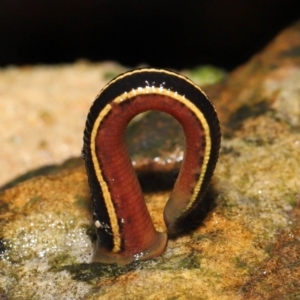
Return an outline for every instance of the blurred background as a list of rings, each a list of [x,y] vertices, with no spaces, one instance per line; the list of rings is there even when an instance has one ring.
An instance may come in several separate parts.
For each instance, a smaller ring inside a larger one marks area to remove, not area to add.
[[[165,0],[156,1],[138,0],[87,0],[83,1],[69,0],[42,0],[0,0],[0,66],[34,64],[40,63],[49,64],[71,62],[84,58],[92,61],[115,60],[127,66],[134,66],[143,63],[156,67],[186,68],[202,64],[210,64],[230,70],[244,62],[264,46],[282,29],[300,17],[300,0],[187,0],[183,1]]]

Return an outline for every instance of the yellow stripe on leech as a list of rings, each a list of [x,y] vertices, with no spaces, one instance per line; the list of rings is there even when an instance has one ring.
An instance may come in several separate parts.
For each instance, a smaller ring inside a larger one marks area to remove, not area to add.
[[[126,92],[119,96],[115,98],[112,102],[119,104],[122,102],[127,101],[134,97],[139,95],[152,94],[168,96],[177,101],[183,104],[190,110],[194,113],[204,128],[206,145],[205,148],[205,153],[201,170],[199,178],[195,186],[194,191],[188,204],[184,210],[188,210],[192,205],[196,199],[201,188],[202,183],[206,172],[207,166],[209,160],[211,148],[211,144],[210,131],[208,123],[203,113],[198,109],[196,105],[189,100],[183,96],[175,92],[162,88],[163,87],[145,86],[147,87],[140,87],[136,89],[132,89],[130,92]],[[202,93],[201,89],[197,87]],[[182,79],[186,80],[183,76]]]
[[[96,176],[100,184],[107,211],[109,216],[113,239],[113,252],[117,252],[121,250],[121,240],[120,233],[117,216],[114,208],[108,186],[102,175],[101,166],[97,158],[95,140],[96,142],[96,137],[100,124],[103,119],[109,112],[112,108],[111,104],[107,104],[101,111],[94,123],[91,135],[91,144],[90,146],[93,164]]]

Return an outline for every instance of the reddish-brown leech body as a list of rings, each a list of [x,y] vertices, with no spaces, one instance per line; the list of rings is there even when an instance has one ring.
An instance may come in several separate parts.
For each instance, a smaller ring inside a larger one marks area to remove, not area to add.
[[[131,119],[141,112],[152,110],[158,110],[168,113],[178,120],[183,128],[186,140],[185,153],[181,168],[171,196],[166,205],[164,213],[164,218],[169,233],[173,234],[181,230],[178,227],[182,220],[188,218],[190,213],[195,209],[205,194],[217,160],[220,143],[220,132],[219,123],[213,106],[199,87],[185,77],[170,71],[144,68],[124,73],[113,80],[104,87],[93,104],[88,116],[84,136],[83,156],[85,160],[91,193],[97,237],[94,256],[94,261],[125,264],[135,260],[151,258],[162,254],[166,246],[167,240],[167,234],[156,232],[144,200],[143,195],[128,153],[125,142],[125,134],[126,128]]]

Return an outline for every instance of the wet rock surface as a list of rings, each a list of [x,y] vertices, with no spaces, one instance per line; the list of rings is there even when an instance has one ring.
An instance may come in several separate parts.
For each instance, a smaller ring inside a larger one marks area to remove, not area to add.
[[[86,175],[81,159],[74,159],[57,168],[44,171],[41,176],[38,169],[32,178],[2,191],[0,195],[0,298],[15,299],[144,299],[297,299],[300,295],[299,275],[300,271],[300,110],[300,25],[299,22],[284,31],[265,49],[226,77],[221,83],[203,88],[214,103],[220,118],[223,136],[219,160],[206,201],[210,204],[202,224],[195,230],[168,242],[167,250],[162,256],[152,260],[134,263],[124,267],[91,263],[92,243],[94,236]],[[128,147],[145,193],[145,198],[157,230],[165,230],[162,215],[163,208],[177,174],[184,149],[180,126],[161,114],[149,113],[128,129]]]

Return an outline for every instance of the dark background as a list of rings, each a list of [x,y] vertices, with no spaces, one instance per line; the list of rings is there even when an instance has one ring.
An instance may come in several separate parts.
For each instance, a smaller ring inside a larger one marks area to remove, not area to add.
[[[5,66],[11,64],[22,65],[27,64],[72,62],[81,58],[86,58],[92,61],[115,60],[128,66],[135,66],[141,63],[145,63],[155,67],[184,68],[202,64],[213,64],[230,70],[245,61],[265,45],[282,29],[300,17],[300,0],[184,0],[180,1],[172,0],[149,1],[143,0],[65,0],[31,0],[0,0],[0,66]]]

